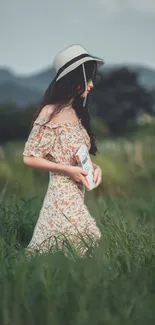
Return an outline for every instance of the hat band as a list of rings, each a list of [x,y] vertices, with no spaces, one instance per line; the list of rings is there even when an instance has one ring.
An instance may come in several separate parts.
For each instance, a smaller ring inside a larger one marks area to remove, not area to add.
[[[80,55],[69,61],[62,67],[58,70],[57,75],[57,77],[68,67],[78,61],[86,57],[93,57],[91,55],[87,54],[83,54],[81,55]]]

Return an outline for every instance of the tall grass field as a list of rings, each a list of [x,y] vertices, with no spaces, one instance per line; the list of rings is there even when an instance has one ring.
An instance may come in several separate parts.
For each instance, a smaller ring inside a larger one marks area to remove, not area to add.
[[[0,325],[119,325],[155,325],[155,168],[154,163],[155,151],[152,145],[153,137],[146,143],[139,138],[136,146],[134,140],[130,138],[131,146],[120,143],[114,143],[118,150],[113,150],[108,146],[100,143],[100,154],[93,160],[103,168],[103,183],[94,191],[86,193],[85,201],[91,213],[95,218],[102,233],[102,238],[98,246],[86,258],[81,258],[78,253],[70,247],[68,256],[59,250],[51,251],[46,254],[36,255],[29,260],[25,255],[24,250],[30,239],[41,207],[48,183],[48,173],[32,169],[23,165],[22,158],[23,143],[9,143],[4,146],[4,156],[0,161]]]

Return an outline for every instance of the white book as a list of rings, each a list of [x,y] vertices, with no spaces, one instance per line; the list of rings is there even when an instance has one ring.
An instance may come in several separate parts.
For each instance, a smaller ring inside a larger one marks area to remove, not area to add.
[[[91,191],[95,186],[93,175],[93,167],[88,150],[86,145],[84,143],[79,149],[76,154],[75,156],[78,166],[83,168],[88,174],[86,177]]]

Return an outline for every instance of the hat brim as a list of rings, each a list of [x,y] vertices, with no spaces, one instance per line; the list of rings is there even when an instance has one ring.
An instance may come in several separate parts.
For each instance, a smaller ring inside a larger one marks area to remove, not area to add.
[[[105,62],[101,59],[94,57],[87,57],[83,58],[79,60],[76,62],[75,62],[69,66],[63,71],[60,74],[60,76],[59,74],[57,78],[56,76],[56,81],[57,81],[66,75],[70,72],[77,68],[78,67],[82,64],[89,61],[96,61],[98,66],[99,67],[103,65],[104,63]]]

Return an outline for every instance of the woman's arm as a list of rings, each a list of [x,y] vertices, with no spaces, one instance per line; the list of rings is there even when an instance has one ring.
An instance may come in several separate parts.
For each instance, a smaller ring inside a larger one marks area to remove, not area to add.
[[[99,165],[96,165],[96,164],[92,162],[92,163],[94,169],[93,173],[95,185],[95,188],[99,186],[101,184],[102,180],[102,170]]]
[[[69,166],[61,164],[55,163],[40,157],[28,156],[24,156],[23,159],[24,164],[31,167],[40,169],[48,171],[59,172],[63,172],[67,174]]]
[[[96,164],[92,162],[92,163],[94,170],[99,166],[97,165]]]
[[[25,164],[34,168],[38,168],[44,170],[54,172],[61,172],[68,176],[69,176],[75,180],[77,182],[82,182],[89,191],[89,185],[87,180],[85,176],[87,175],[87,171],[86,173],[81,167],[76,166],[66,165],[55,163],[40,157],[28,156],[24,156],[23,160]]]

